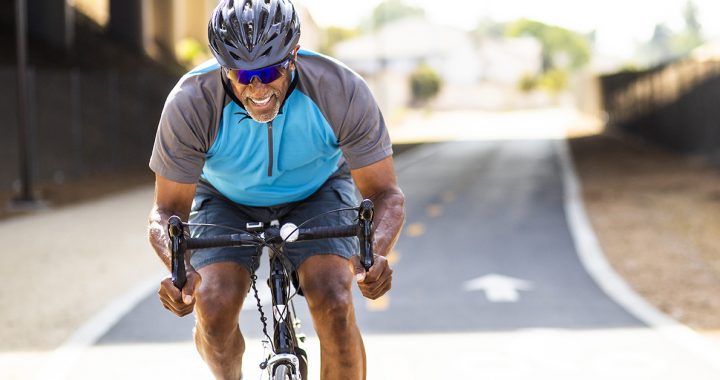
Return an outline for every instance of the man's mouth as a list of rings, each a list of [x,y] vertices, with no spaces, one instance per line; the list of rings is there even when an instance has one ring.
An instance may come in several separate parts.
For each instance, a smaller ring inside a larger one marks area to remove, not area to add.
[[[263,107],[269,104],[270,101],[273,95],[271,94],[264,98],[256,99],[250,97],[248,98],[252,104],[259,107]]]

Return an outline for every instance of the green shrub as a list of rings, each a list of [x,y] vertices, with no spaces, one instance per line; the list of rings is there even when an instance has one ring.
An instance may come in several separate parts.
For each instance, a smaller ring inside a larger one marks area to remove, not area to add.
[[[422,64],[413,71],[410,76],[410,81],[413,105],[421,105],[425,104],[439,93],[442,87],[442,79],[435,70],[426,64]]]

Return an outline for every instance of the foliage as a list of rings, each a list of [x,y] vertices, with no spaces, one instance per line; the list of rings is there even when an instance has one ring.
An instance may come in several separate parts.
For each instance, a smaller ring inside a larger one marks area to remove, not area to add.
[[[510,24],[509,24],[506,30],[506,35],[511,37],[530,36],[535,38],[542,44],[543,72],[555,69],[564,69],[575,70],[581,68],[589,62],[590,58],[590,44],[586,37],[576,32],[561,27],[549,25],[536,21],[526,19],[522,19]]]
[[[684,19],[684,26],[682,30],[678,31],[674,31],[665,24],[657,24],[650,40],[640,46],[638,50],[640,63],[649,66],[657,65],[663,62],[671,61],[687,55],[694,49],[703,44],[704,40],[702,36],[702,27],[698,20],[698,10],[692,0],[687,2],[683,13]]]
[[[387,24],[404,18],[415,17],[424,17],[425,13],[424,9],[408,5],[401,0],[385,0],[381,2],[373,9],[370,20],[365,21],[370,24],[371,28],[376,30]]]
[[[410,81],[412,97],[412,102],[417,105],[425,104],[439,93],[442,87],[442,80],[438,73],[432,68],[426,64],[421,64],[410,74]]]
[[[505,36],[506,24],[496,22],[489,19],[485,19],[480,21],[472,32],[472,36],[475,42],[479,42],[486,38],[490,38],[499,39]]]
[[[505,32],[507,36],[513,37],[528,36],[536,38],[542,46],[542,73],[536,76],[529,74],[524,75],[517,84],[521,91],[531,91],[537,88],[541,88],[553,94],[557,94],[567,87],[570,72],[581,68],[590,61],[590,42],[594,35],[587,36],[561,27],[545,24],[534,20],[522,19],[507,25]]]
[[[525,73],[518,82],[518,88],[523,92],[530,92],[534,90],[538,87],[539,83],[538,77],[531,73]]]
[[[556,69],[551,69],[541,75],[538,81],[539,87],[543,89],[552,94],[556,94],[560,92],[566,88],[568,84],[569,79],[568,70]]]
[[[332,55],[335,46],[341,42],[355,37],[361,34],[358,28],[353,29],[336,26],[330,26],[322,29],[321,43],[319,47],[319,52],[328,55]]]
[[[177,58],[182,64],[192,66],[196,65],[208,58],[209,54],[203,45],[202,45],[196,40],[192,38],[184,38],[177,42],[175,49]]]

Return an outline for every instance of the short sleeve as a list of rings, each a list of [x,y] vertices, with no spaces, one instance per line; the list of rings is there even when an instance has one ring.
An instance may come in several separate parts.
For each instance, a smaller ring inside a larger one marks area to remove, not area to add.
[[[208,130],[214,122],[214,118],[212,114],[212,102],[197,94],[203,94],[196,81],[186,79],[180,83],[170,94],[166,102],[160,118],[149,166],[156,174],[176,182],[185,183],[196,183],[200,178],[209,146],[212,133]]]
[[[351,169],[357,169],[374,163],[392,155],[392,146],[383,116],[367,84],[358,75],[352,82],[352,91],[347,91],[347,99],[346,112],[337,133],[339,144]]]

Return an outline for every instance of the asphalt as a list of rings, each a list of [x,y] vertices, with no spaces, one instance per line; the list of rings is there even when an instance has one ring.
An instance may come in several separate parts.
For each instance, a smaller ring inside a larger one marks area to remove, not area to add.
[[[368,347],[369,379],[437,379],[455,377],[474,379],[518,379],[530,377],[544,379],[679,379],[716,379],[720,372],[710,364],[656,332],[609,298],[589,275],[578,258],[565,214],[560,160],[552,140],[515,140],[442,143],[424,146],[404,155],[398,162],[399,181],[407,197],[407,225],[394,254],[394,290],[382,302],[367,302],[356,296],[358,319]],[[75,379],[96,378],[112,367],[114,377],[153,378],[159,374],[208,378],[208,373],[191,345],[192,317],[176,318],[161,308],[154,294],[150,294],[96,342],[62,378]],[[251,306],[242,312],[241,325],[248,342],[245,366],[246,376],[256,379],[262,350],[258,316]],[[317,372],[317,341],[308,322],[304,330],[310,337],[311,373]],[[306,308],[300,307],[301,320],[310,321]]]

